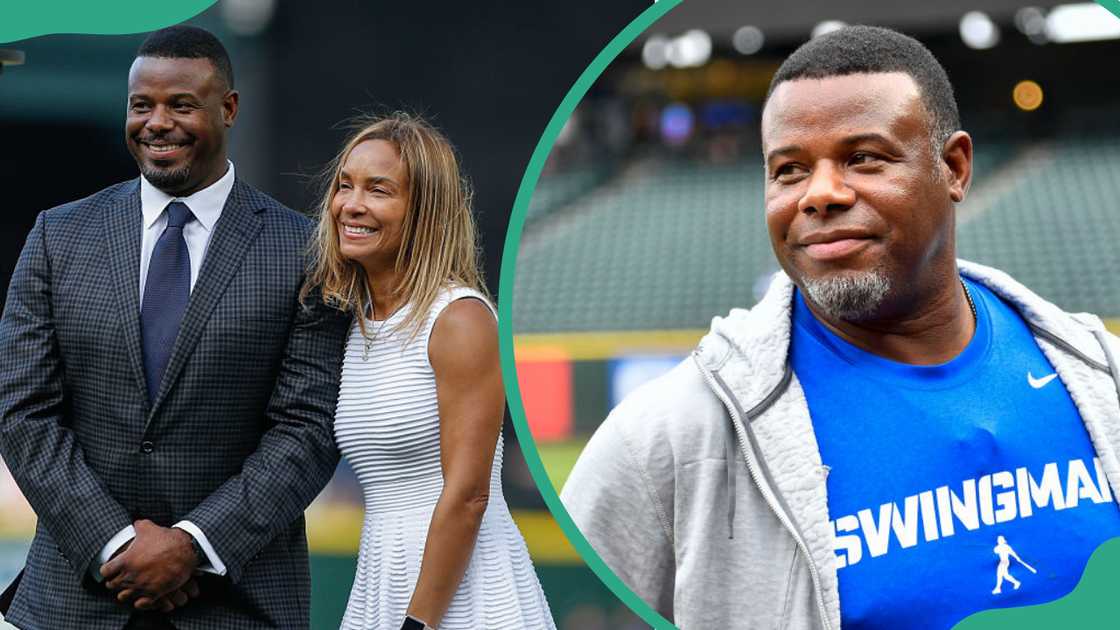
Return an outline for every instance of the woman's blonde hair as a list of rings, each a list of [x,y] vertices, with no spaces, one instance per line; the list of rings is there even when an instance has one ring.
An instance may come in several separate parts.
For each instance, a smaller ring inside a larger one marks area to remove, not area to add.
[[[341,151],[324,170],[324,187],[316,237],[312,245],[312,266],[301,293],[302,300],[315,291],[325,303],[355,316],[363,335],[367,335],[365,311],[378,287],[371,287],[360,264],[343,257],[340,250],[338,227],[330,209],[339,187],[341,169],[356,145],[369,140],[386,140],[396,147],[408,171],[408,206],[402,223],[401,246],[395,264],[399,280],[395,293],[408,308],[397,329],[409,331],[412,339],[420,332],[430,308],[444,286],[453,285],[473,288],[487,295],[479,265],[479,252],[471,207],[472,193],[470,185],[461,175],[455,150],[444,135],[419,116],[398,112],[386,116],[361,118],[353,123],[354,130]]]

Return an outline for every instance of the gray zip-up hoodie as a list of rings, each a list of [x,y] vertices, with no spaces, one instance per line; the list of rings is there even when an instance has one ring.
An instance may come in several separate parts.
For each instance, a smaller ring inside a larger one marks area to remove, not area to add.
[[[643,600],[684,630],[711,628],[840,628],[840,613],[834,534],[829,517],[824,470],[802,388],[788,361],[793,283],[780,273],[757,306],[714,319],[711,329],[691,356],[665,375],[637,389],[610,414],[586,446],[562,491],[562,500],[577,525],[608,566]],[[997,270],[959,260],[960,273],[990,288],[1019,311],[1077,406],[1116,498],[1120,496],[1120,382],[1114,355],[1120,355],[1120,343],[1095,315],[1065,313]]]

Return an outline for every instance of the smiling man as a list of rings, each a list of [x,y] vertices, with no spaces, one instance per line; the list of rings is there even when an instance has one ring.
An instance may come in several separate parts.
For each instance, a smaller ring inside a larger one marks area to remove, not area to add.
[[[811,40],[787,59],[775,75],[762,117],[766,220],[775,254],[783,270],[757,306],[718,319],[691,358],[622,402],[592,438],[564,487],[563,500],[573,518],[608,565],[640,596],[682,628],[948,628],[977,610],[1050,601],[1074,588],[1094,547],[1120,533],[1115,484],[1120,478],[1120,408],[1116,342],[1096,316],[1066,314],[1001,272],[955,259],[955,205],[964,199],[972,174],[972,140],[960,127],[952,86],[937,60],[917,41],[888,29],[851,27]],[[1011,577],[1010,548],[1031,563]]]
[[[40,214],[19,259],[0,324],[0,453],[39,519],[24,573],[0,600],[5,619],[23,630],[67,628],[142,629],[300,628],[309,626],[309,574],[302,511],[331,477],[338,458],[331,433],[346,319],[331,309],[297,303],[306,267],[303,254],[312,229],[311,222],[238,179],[228,156],[228,135],[237,118],[239,100],[228,55],[219,41],[203,29],[181,26],[156,31],[143,43],[129,73],[125,138],[141,176]]]

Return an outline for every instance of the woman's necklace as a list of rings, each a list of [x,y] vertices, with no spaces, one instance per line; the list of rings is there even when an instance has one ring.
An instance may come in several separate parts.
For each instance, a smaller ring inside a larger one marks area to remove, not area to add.
[[[400,309],[400,306],[384,318],[372,336],[367,335],[363,335],[364,343],[364,347],[362,357],[364,361],[368,361],[369,355],[375,340],[380,338],[381,333],[387,323]],[[373,318],[376,317],[376,307],[371,303],[370,310]],[[376,318],[372,320],[377,322]]]

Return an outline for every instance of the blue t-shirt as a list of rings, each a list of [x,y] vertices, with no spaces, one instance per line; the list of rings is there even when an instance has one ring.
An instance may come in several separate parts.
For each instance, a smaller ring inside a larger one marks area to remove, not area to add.
[[[828,510],[836,535],[841,613],[843,628],[949,628],[972,613],[985,609],[1041,603],[1063,596],[1075,587],[1093,550],[1107,539],[1120,535],[1120,514],[1079,414],[1066,389],[1017,312],[983,286],[967,282],[977,310],[977,329],[966,349],[950,362],[934,366],[913,366],[874,356],[841,339],[816,320],[798,293],[795,297],[791,365],[805,392],[823,463],[828,467]]]

